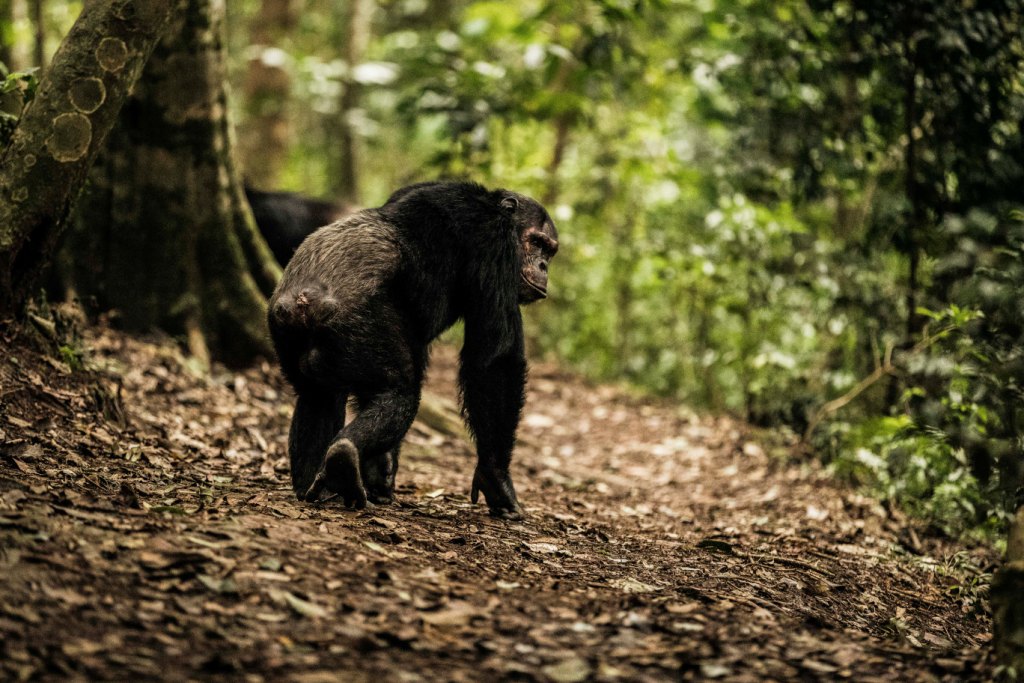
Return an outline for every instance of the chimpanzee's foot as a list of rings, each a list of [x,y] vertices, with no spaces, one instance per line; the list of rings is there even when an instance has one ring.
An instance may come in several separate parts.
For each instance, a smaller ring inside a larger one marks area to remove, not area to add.
[[[521,507],[517,503],[513,509],[489,507],[489,514],[493,517],[500,519],[511,521],[518,521],[523,519],[524,515]]]
[[[366,507],[367,497],[361,478],[358,451],[349,439],[340,439],[329,447],[324,458],[324,462],[312,484],[304,497],[307,502],[315,502],[324,489],[338,493],[346,506],[360,509]]]
[[[377,505],[384,505],[392,503],[394,499],[393,483],[389,486],[385,479],[375,476],[364,477],[365,488],[368,500]]]
[[[394,500],[393,484],[389,486],[386,479],[380,476],[378,469],[368,463],[364,462],[362,471],[364,484],[368,501],[378,505],[391,504]]]
[[[512,482],[507,472],[502,473],[494,471],[487,472],[478,466],[475,472],[471,492],[471,499],[474,504],[478,501],[479,492],[483,491],[491,516],[508,520],[519,520],[523,518],[523,511],[518,503]]]
[[[391,504],[394,499],[394,493],[395,477],[397,469],[397,448],[383,453],[366,455],[360,459],[360,467],[363,481],[369,501],[375,504]]]
[[[367,497],[368,501],[376,505],[386,505],[394,502],[394,494],[390,491],[385,491],[375,490],[371,488],[367,488]]]

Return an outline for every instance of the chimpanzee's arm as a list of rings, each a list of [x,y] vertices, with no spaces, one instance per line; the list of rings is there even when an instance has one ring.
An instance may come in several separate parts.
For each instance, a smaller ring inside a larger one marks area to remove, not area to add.
[[[524,401],[526,366],[521,315],[514,297],[515,289],[510,300],[472,306],[465,315],[465,343],[462,350],[460,380],[464,411],[477,445],[478,462],[473,481],[472,500],[477,501],[479,491],[483,492],[492,515],[516,519],[522,514],[509,473],[509,467],[515,440],[515,435]]]

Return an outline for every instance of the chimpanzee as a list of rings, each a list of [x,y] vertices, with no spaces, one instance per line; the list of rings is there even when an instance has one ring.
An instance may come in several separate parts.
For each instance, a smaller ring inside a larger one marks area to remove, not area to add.
[[[492,515],[514,519],[522,515],[508,471],[524,397],[526,366],[520,306],[547,296],[548,266],[558,249],[557,230],[542,205],[524,195],[462,182],[428,182],[400,189],[380,208],[365,210],[315,232],[297,248],[270,303],[269,326],[283,371],[297,392],[297,402],[288,439],[293,485],[298,497],[315,502],[326,489],[340,494],[346,505],[363,508],[367,500],[380,504],[392,500],[400,443],[416,414],[431,341],[461,318],[465,323],[465,341],[461,353],[460,388],[466,419],[477,445],[478,460],[471,487],[473,503],[482,490]],[[357,400],[358,416],[344,427],[346,401],[351,394]]]
[[[339,219],[349,212],[344,207],[337,204],[288,192],[267,192],[255,189],[246,184],[243,189],[253,212],[256,224],[278,262],[283,266],[287,264],[296,249],[306,237],[319,228]]]

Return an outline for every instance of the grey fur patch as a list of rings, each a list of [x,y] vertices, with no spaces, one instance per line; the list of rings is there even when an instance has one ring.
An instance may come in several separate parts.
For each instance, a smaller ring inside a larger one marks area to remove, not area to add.
[[[315,292],[321,300],[312,304],[314,308],[323,309],[324,305],[330,309],[331,317],[344,316],[357,309],[385,286],[395,274],[401,262],[401,252],[394,226],[384,220],[375,209],[367,209],[319,229],[310,235],[299,247],[288,264],[273,299],[284,299],[288,305],[305,292]],[[313,315],[321,322],[326,322],[320,315]]]

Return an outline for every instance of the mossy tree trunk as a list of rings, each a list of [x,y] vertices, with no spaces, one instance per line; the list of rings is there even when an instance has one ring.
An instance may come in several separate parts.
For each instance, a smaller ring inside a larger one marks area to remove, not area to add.
[[[1005,563],[999,570],[994,578],[991,590],[991,598],[994,618],[995,640],[997,653],[1004,664],[1014,668],[1018,675],[1024,674],[1024,506],[1017,512],[1009,533]]]
[[[132,86],[157,42],[176,3],[172,0],[125,1],[88,3],[63,41],[32,103],[26,108],[10,142],[0,157],[0,319],[17,314],[33,290],[43,268],[47,265],[89,169],[103,145]]]
[[[65,251],[79,295],[96,297],[100,307],[118,309],[125,328],[143,330],[156,327],[183,337],[192,355],[206,363],[212,356],[236,366],[271,352],[265,325],[266,300],[281,272],[257,230],[243,193],[233,157],[235,143],[228,113],[224,58],[223,3],[219,0],[188,0],[154,53],[125,108],[104,157],[92,175],[93,187],[83,204],[74,238]]]

